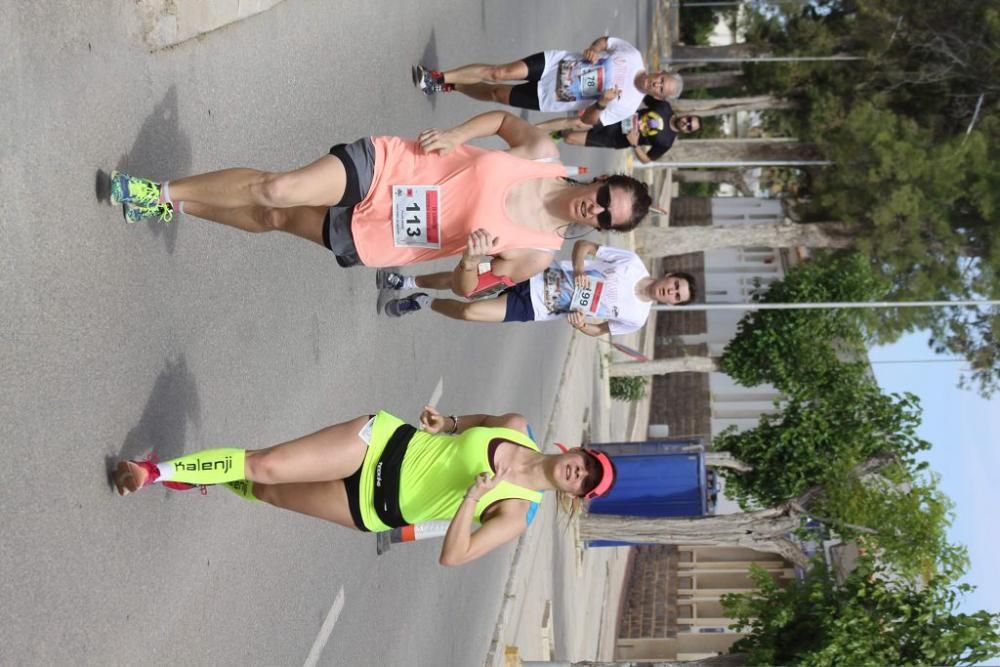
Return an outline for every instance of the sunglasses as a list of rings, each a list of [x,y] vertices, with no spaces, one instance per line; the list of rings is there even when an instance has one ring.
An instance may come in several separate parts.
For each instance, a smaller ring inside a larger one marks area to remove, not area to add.
[[[688,131],[695,131],[695,126],[694,128],[695,123],[694,118],[685,116],[679,119],[678,124],[681,129]]]
[[[611,204],[610,185],[604,184],[598,190],[596,196],[596,203],[604,209],[597,216],[598,227],[603,230],[611,229],[612,225],[612,217],[609,209]]]

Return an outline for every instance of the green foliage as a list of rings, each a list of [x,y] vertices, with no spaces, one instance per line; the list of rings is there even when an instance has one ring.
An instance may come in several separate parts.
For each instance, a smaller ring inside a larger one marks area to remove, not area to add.
[[[937,573],[950,577],[968,566],[966,548],[948,544],[946,530],[953,520],[953,503],[938,487],[938,477],[932,474],[911,475],[909,470],[897,466],[896,470],[884,470],[868,479],[846,478],[839,483],[828,485],[815,509],[815,513],[850,518],[853,524],[833,526],[843,539],[860,539],[876,547],[882,561],[892,563],[895,572],[903,576],[929,578]],[[859,525],[876,527],[876,532],[871,534],[860,531],[853,526]]]
[[[685,44],[696,45],[707,45],[711,34],[715,28],[719,15],[712,6],[702,6],[686,7],[682,5],[679,12],[680,24],[680,41]]]
[[[951,521],[951,502],[937,488],[937,479],[927,475],[916,456],[930,446],[916,434],[921,420],[921,406],[913,394],[885,395],[877,385],[864,361],[866,310],[768,310],[750,313],[739,322],[737,334],[722,354],[721,367],[744,386],[773,385],[784,394],[774,413],[762,415],[755,427],[741,431],[731,428],[713,438],[713,446],[752,466],[751,471],[724,470],[727,494],[747,510],[762,506],[777,506],[813,491],[807,512],[845,539],[864,538],[878,548],[883,558],[900,572],[915,575],[937,568],[953,554],[945,533]],[[820,302],[865,301],[877,298],[886,287],[863,256],[856,253],[821,256],[797,267],[754,297],[759,302]],[[875,458],[892,462],[876,474],[859,477],[856,469]]]
[[[779,404],[780,412],[762,415],[754,428],[742,431],[731,428],[712,439],[714,449],[728,452],[754,469],[748,472],[724,471],[727,494],[747,509],[756,505],[773,506],[797,497],[814,486],[842,484],[852,468],[875,456],[894,456],[907,465],[917,466],[915,455],[930,445],[916,435],[921,413],[918,399],[912,395],[884,395],[864,371],[864,366],[844,364],[841,374],[833,374],[824,384],[825,390],[815,395],[794,396]],[[854,523],[857,519],[841,513],[842,521]]]
[[[972,588],[955,584],[952,577],[931,576],[926,582],[904,581],[864,558],[842,584],[838,584],[820,562],[803,579],[791,582],[782,589],[766,571],[755,567],[751,575],[759,589],[753,593],[724,596],[723,603],[729,615],[738,619],[737,629],[747,634],[730,649],[733,653],[746,653],[749,665],[806,665],[815,666],[854,665],[966,665],[980,663],[1000,654],[1000,615],[980,611],[970,614],[956,612],[962,595]]]
[[[862,56],[863,60],[846,63],[803,62],[748,64],[744,73],[752,91],[759,92],[781,91],[809,101],[818,93],[836,95],[847,109],[855,103],[881,94],[889,111],[910,118],[940,138],[963,134],[979,94],[995,95],[1000,89],[1000,11],[993,0],[838,0],[825,3],[825,11],[816,11],[811,7],[788,6],[763,13],[748,12],[745,18],[747,41],[767,44],[775,55],[831,55],[839,53]]]
[[[610,378],[610,389],[611,397],[617,400],[624,401],[638,401],[646,395],[647,377],[621,377],[615,376]]]
[[[861,325],[863,315],[858,310],[828,309],[824,310],[766,310],[751,312],[740,321],[736,335],[727,346],[721,358],[722,370],[741,384],[748,386],[770,383],[784,393],[797,396],[803,393],[822,393],[831,376],[841,372],[840,353],[861,352],[864,340]],[[812,303],[868,301],[881,296],[886,285],[875,277],[867,261],[859,254],[839,256],[827,256],[796,266],[781,280],[770,285],[767,290],[756,294],[753,300],[764,303]]]
[[[806,212],[806,216],[834,217],[860,224],[864,231],[855,245],[892,284],[887,300],[933,300],[963,298],[995,298],[999,296],[1000,228],[992,221],[1000,205],[1000,173],[996,165],[1000,155],[1000,118],[989,118],[967,137],[941,141],[909,119],[890,113],[875,99],[843,110],[831,103],[814,109],[825,136],[817,142],[838,167],[819,172],[813,182],[817,196]],[[985,395],[991,394],[1000,378],[997,342],[1000,329],[995,310],[943,309],[883,310],[876,330],[881,340],[892,340],[905,331],[930,329],[935,350],[969,358],[976,372],[974,381]]]
[[[1000,297],[1000,227],[994,223],[1000,202],[1000,13],[995,0],[826,0],[820,10],[811,6],[748,14],[748,41],[767,42],[775,54],[826,55],[845,52],[865,58],[851,63],[798,62],[746,65],[744,77],[751,92],[768,92],[799,101],[798,109],[766,113],[769,130],[815,142],[834,165],[814,172],[810,190],[814,196],[800,212],[805,219],[841,220],[859,225],[857,247],[892,285],[887,300],[925,300]],[[974,370],[968,383],[988,397],[1000,384],[1000,310],[995,309],[911,309],[883,312],[876,329],[881,341],[891,341],[906,331],[929,330],[932,350],[968,358]]]

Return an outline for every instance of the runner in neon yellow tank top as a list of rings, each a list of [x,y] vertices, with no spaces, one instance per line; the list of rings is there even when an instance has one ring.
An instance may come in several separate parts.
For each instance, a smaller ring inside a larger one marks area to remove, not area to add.
[[[526,528],[529,508],[547,490],[561,491],[589,499],[609,492],[615,478],[614,466],[604,452],[577,448],[558,454],[542,454],[527,433],[526,419],[518,414],[443,416],[428,405],[421,414],[419,430],[384,412],[347,421],[306,436],[262,450],[228,448],[204,450],[158,464],[147,461],[120,461],[114,472],[115,485],[122,496],[157,482],[169,488],[182,489],[201,484],[224,484],[239,495],[364,531],[379,531],[424,521],[450,519],[439,561],[444,565],[462,565],[517,537]]]

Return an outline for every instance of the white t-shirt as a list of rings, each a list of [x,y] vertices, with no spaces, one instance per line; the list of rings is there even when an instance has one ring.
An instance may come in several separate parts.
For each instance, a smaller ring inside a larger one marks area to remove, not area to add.
[[[590,279],[589,290],[579,290],[574,287],[572,261],[557,262],[530,279],[530,295],[536,321],[555,319],[573,310],[582,310],[588,318],[607,321],[612,335],[629,333],[643,327],[648,317],[652,302],[641,300],[635,293],[636,283],[650,275],[640,258],[630,251],[601,245],[592,259],[585,260],[585,272]]]
[[[611,102],[601,114],[600,120],[603,125],[610,125],[630,117],[640,106],[645,94],[635,86],[635,76],[645,69],[641,53],[626,41],[611,36],[607,40],[607,47],[596,64],[585,60],[582,54],[566,51],[545,51],[545,68],[539,81],[537,91],[540,110],[547,112],[563,112],[587,108],[597,101],[605,89],[617,87],[622,91],[620,98]]]

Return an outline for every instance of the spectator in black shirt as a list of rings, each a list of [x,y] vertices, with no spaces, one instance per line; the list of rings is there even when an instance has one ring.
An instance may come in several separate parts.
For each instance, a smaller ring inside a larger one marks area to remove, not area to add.
[[[588,129],[561,129],[558,134],[569,144],[618,149],[633,147],[637,159],[644,164],[658,159],[670,149],[677,135],[694,133],[701,129],[701,120],[698,116],[674,114],[670,103],[646,96],[643,101],[643,105],[632,118],[608,126],[598,125]],[[558,127],[559,120],[539,125],[547,130]]]

